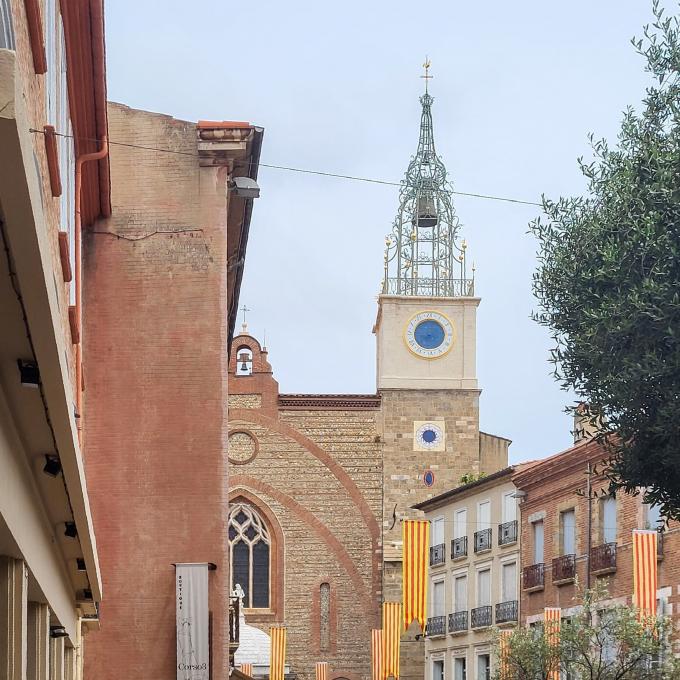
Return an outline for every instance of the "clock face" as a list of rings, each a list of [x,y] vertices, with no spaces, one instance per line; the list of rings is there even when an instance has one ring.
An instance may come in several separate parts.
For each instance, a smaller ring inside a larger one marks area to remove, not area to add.
[[[452,347],[454,343],[454,330],[453,323],[444,315],[435,311],[422,311],[412,317],[407,325],[405,333],[405,341],[410,351],[420,358],[429,359],[436,359],[447,353]]]

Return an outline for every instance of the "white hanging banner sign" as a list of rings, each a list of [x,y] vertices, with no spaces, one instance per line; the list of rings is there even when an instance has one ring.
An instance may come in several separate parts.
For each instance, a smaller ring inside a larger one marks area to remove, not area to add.
[[[209,620],[208,597],[208,563],[180,563],[176,565],[176,624],[177,646],[177,680],[209,680]]]

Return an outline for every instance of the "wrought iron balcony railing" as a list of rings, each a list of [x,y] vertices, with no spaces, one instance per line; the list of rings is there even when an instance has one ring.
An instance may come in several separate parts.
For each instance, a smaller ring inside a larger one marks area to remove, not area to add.
[[[557,557],[552,560],[552,582],[556,584],[565,584],[574,581],[576,576],[576,558],[575,554],[567,554]]]
[[[451,559],[456,560],[467,556],[468,550],[468,543],[467,536],[463,536],[452,540],[451,543]]]
[[[590,554],[590,566],[592,573],[601,574],[614,572],[617,568],[616,560],[617,554],[617,546],[616,542],[610,542],[591,548]]]
[[[492,529],[489,528],[478,531],[474,533],[474,552],[477,553],[491,550],[492,544]]]
[[[391,295],[453,297],[474,297],[474,279],[443,279],[418,277],[406,278],[398,278],[390,277],[385,280],[383,286],[383,294]]]
[[[516,543],[518,534],[518,523],[516,519],[499,525],[498,528],[498,545],[501,546]]]
[[[430,546],[430,566],[435,566],[440,565],[445,563],[445,543]]]
[[[435,616],[427,619],[426,633],[427,637],[441,636],[446,634],[446,616]]]
[[[496,604],[495,619],[497,624],[499,624],[518,621],[518,601],[515,600],[507,601]]]
[[[487,627],[492,625],[493,611],[491,605],[487,606],[482,606],[475,608],[470,611],[470,621],[472,629]]]
[[[523,568],[523,589],[529,591],[542,589],[544,586],[544,563],[538,563]]]
[[[468,630],[468,610],[451,613],[449,614],[448,623],[448,627],[449,633],[463,632]]]

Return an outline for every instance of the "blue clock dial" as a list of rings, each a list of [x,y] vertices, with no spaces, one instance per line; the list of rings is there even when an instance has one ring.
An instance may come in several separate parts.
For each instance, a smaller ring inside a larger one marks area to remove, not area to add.
[[[445,332],[442,326],[436,321],[432,319],[426,319],[418,324],[415,329],[414,336],[417,344],[426,349],[434,349],[440,346],[445,341]]]

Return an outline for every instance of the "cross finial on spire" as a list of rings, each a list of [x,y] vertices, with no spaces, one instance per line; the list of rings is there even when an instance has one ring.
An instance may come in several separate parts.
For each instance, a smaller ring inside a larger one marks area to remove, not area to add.
[[[253,311],[246,307],[245,303],[242,308],[241,306],[239,311],[243,312],[243,314],[242,333],[246,334],[247,333],[246,312]]]
[[[434,77],[429,74],[429,70],[431,66],[431,63],[428,57],[426,55],[426,59],[423,65],[425,71],[424,75],[419,76],[425,80],[425,89],[426,95],[428,92],[428,81]]]

